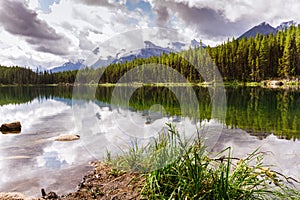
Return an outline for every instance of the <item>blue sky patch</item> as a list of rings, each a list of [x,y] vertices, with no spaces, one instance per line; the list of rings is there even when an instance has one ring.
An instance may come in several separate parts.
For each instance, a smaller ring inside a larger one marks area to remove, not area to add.
[[[142,0],[139,1],[129,0],[127,1],[126,2],[126,6],[129,11],[133,11],[137,9],[138,8],[142,9],[145,15],[147,15],[151,18],[149,19],[154,19],[154,14],[153,14],[151,6],[149,2],[146,2]]]
[[[50,6],[54,4],[54,3],[58,3],[61,1],[59,0],[39,0],[40,8],[43,12],[48,13],[50,12]]]

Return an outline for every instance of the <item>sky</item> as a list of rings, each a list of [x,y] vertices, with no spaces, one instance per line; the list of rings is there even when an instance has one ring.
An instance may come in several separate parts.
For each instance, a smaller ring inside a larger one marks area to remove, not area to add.
[[[0,0],[0,64],[8,66],[16,65],[33,68],[40,67],[47,69],[61,65],[70,60],[85,59],[92,53],[95,48],[115,35],[131,30],[155,27],[159,27],[178,30],[192,39],[202,40],[204,44],[215,46],[232,37],[236,38],[252,27],[265,21],[276,27],[282,22],[293,20],[300,23],[300,0],[266,0],[262,1],[238,0],[124,0]]]

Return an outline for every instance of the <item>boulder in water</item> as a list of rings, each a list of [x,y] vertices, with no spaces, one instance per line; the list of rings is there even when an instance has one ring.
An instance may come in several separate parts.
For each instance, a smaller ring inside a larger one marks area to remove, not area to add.
[[[20,133],[21,131],[21,124],[18,120],[17,122],[9,123],[2,124],[0,128],[0,131],[5,134],[8,133]]]

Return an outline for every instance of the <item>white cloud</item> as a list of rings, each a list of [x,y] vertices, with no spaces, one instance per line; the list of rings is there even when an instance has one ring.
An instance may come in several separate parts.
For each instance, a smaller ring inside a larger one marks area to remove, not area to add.
[[[28,0],[26,1],[29,8],[33,10],[36,10],[40,7],[39,0]]]
[[[72,42],[72,48],[73,54],[68,57],[71,59],[86,58],[96,46],[110,38],[118,33],[134,28],[137,26],[147,26],[149,18],[142,18],[142,13],[138,12],[129,12],[124,8],[106,7],[86,5],[69,0],[65,0],[51,6],[51,13],[40,13],[39,17],[55,28],[58,33],[66,35]],[[135,19],[139,24],[128,24],[129,19]]]
[[[22,38],[12,33],[9,33],[4,30],[1,30],[0,46],[6,48],[1,50],[0,63],[7,65],[13,65],[17,64],[23,66],[27,65],[34,67],[41,65],[48,68],[61,64],[71,59],[75,59],[86,58],[99,43],[104,41],[116,34],[136,27],[137,26],[147,26],[149,18],[143,18],[141,13],[137,11],[130,12],[124,7],[109,6],[107,7],[95,5],[89,5],[83,4],[79,1],[69,0],[65,0],[53,4],[50,8],[51,12],[47,13],[36,11],[37,15],[37,19],[48,25],[58,34],[65,36],[65,40],[69,40],[69,52],[65,55],[57,56],[50,53],[45,53],[38,51],[31,46]],[[38,9],[39,5],[38,1],[34,0],[25,2],[29,9]],[[54,47],[62,51],[68,46],[59,44]],[[22,48],[18,49],[17,44]]]
[[[283,21],[285,21],[293,19],[300,22],[300,15],[298,14],[300,7],[300,2],[293,0],[270,0],[260,1],[234,0],[214,0],[216,1],[206,0],[148,0],[156,12],[158,23],[165,22],[169,22],[165,17],[171,18],[174,14],[178,19],[179,21],[182,20],[181,26],[195,30],[202,36],[203,40],[212,40],[220,42],[229,37],[238,36],[253,26],[265,21],[269,22],[274,26],[276,26]]]
[[[9,66],[16,65],[25,66],[29,66],[33,68],[40,66],[51,66],[59,64],[64,61],[61,57],[56,55],[45,53],[38,52],[32,48],[29,44],[20,37],[17,37],[4,31],[1,31],[0,44],[0,59],[1,65],[5,65]]]
[[[0,64],[9,64],[28,65],[34,67],[40,65],[49,68],[63,63],[71,59],[76,59],[87,58],[93,49],[102,42],[107,40],[116,34],[121,33],[137,28],[145,28],[158,25],[169,28],[176,28],[181,32],[194,38],[201,39],[204,43],[214,45],[234,36],[237,37],[249,28],[263,21],[267,21],[276,27],[280,22],[293,19],[300,22],[300,15],[298,14],[300,7],[300,2],[293,0],[266,0],[262,2],[241,0],[159,0],[145,0],[151,4],[152,13],[144,13],[143,8],[137,8],[132,11],[124,6],[126,1],[121,1],[107,0],[103,1],[89,0],[63,0],[50,6],[50,12],[46,13],[40,10],[39,0],[23,0],[29,9],[35,10],[37,14],[36,18],[48,26],[48,30],[53,30],[58,35],[64,38],[60,43],[61,45],[54,45],[53,42],[44,42],[42,47],[28,43],[33,41],[21,37],[0,28]],[[65,55],[53,55],[54,52],[65,53]],[[51,45],[52,49],[46,49],[47,45]],[[37,50],[49,51],[48,53],[42,52]],[[64,48],[68,48],[68,51],[64,51]],[[133,3],[138,1],[131,0]]]

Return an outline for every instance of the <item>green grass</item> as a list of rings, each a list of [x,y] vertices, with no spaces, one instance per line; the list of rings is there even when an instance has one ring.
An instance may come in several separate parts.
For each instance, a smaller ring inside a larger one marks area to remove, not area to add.
[[[135,142],[123,155],[112,158],[108,153],[108,161],[112,166],[116,173],[124,171],[139,171],[145,178],[142,194],[146,199],[239,199],[300,199],[300,192],[292,187],[284,175],[271,170],[263,164],[263,154],[257,149],[246,157],[242,159],[231,157],[231,151],[230,147],[213,156],[207,151],[200,137],[191,141],[186,138],[182,138],[175,128],[169,124],[169,129],[167,133],[162,133],[159,139],[155,139],[147,145],[141,147]]]

